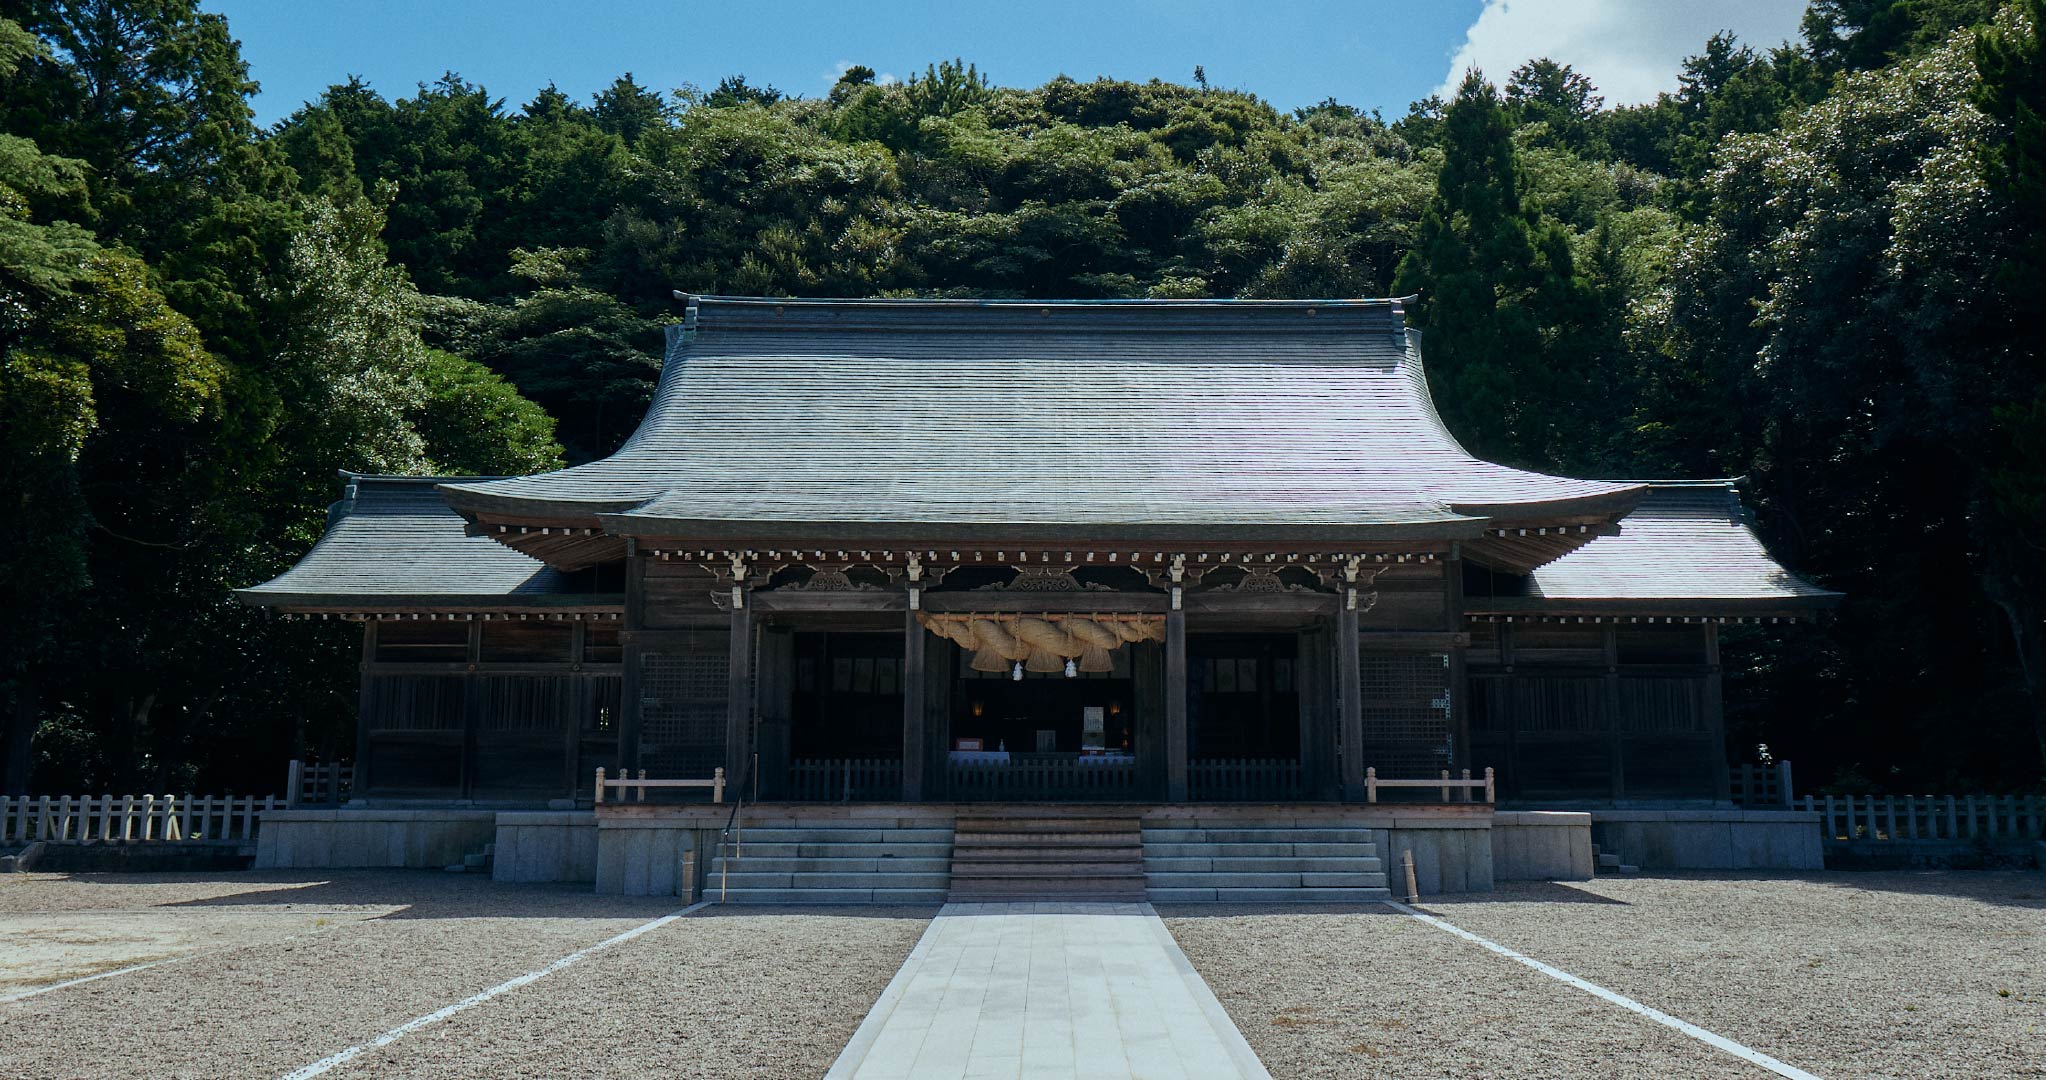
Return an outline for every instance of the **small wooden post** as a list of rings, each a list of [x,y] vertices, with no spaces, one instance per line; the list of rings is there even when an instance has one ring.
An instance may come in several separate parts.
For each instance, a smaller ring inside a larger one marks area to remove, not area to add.
[[[1450,789],[1448,782],[1450,779],[1450,772],[1446,769],[1440,770],[1440,779],[1443,783],[1440,789],[1440,799],[1442,803],[1446,803],[1450,802]]]
[[[1792,808],[1794,804],[1794,795],[1792,771],[1792,764],[1788,759],[1777,761],[1777,777],[1780,805],[1786,808]]]
[[[601,806],[604,802],[605,782],[605,775],[606,771],[604,767],[598,766],[595,771],[593,804]]]
[[[722,803],[726,781],[724,767],[716,767],[714,771],[712,787],[714,803]]]
[[[1402,859],[1406,890],[1406,903],[1413,904],[1418,903],[1418,894],[1414,859],[1411,849],[1403,849]]]
[[[254,838],[255,833],[256,800],[253,795],[246,796],[243,807],[241,836],[244,841]]]
[[[1365,769],[1365,785],[1367,797],[1367,803],[1377,803],[1377,782],[1375,766]]]
[[[1471,783],[1471,770],[1465,767],[1460,773],[1460,777],[1463,782],[1460,801],[1467,803],[1474,801],[1473,789]]]
[[[52,824],[52,814],[50,797],[46,795],[40,797],[38,813],[37,840],[48,840]]]
[[[1496,790],[1495,771],[1493,767],[1487,766],[1484,772],[1485,786],[1485,801],[1489,804],[1496,804]]]
[[[113,798],[110,793],[103,793],[101,797],[101,817],[100,840],[110,840],[114,838],[113,823]]]
[[[644,782],[647,778],[647,770],[641,767],[637,772],[637,780],[641,782],[636,789],[636,801],[642,803],[646,801],[646,794],[647,790]]]
[[[293,759],[288,763],[286,803],[287,809],[297,809],[302,803],[302,796],[304,781],[304,763],[298,759]]]

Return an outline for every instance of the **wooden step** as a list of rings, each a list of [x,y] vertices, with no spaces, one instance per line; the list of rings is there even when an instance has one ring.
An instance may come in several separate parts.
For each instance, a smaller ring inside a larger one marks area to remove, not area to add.
[[[1046,832],[1067,833],[1116,833],[1141,830],[1141,821],[1137,818],[1080,818],[1058,817],[1030,818],[1006,817],[1002,818],[960,818],[955,823],[955,835],[978,833],[1042,833]]]
[[[1120,849],[1142,846],[1141,834],[1132,831],[1125,833],[972,833],[958,835],[955,840],[954,851],[963,848],[1006,847],[1051,847]]]
[[[1140,816],[1134,811],[1126,816],[1013,815],[997,818],[961,818],[955,825],[950,897],[956,900],[1142,900],[1145,877]]]

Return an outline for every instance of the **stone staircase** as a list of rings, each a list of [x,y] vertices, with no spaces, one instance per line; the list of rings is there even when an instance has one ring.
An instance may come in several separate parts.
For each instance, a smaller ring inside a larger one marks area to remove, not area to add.
[[[960,817],[955,824],[949,900],[969,902],[1033,900],[1088,901],[1140,901],[1144,899],[1143,839],[1139,819],[1134,816],[1045,816]]]
[[[1142,829],[1142,849],[1147,899],[1157,902],[1275,902],[1370,903],[1390,898],[1385,869],[1378,855],[1378,834],[1372,829],[1342,826],[1292,826],[1227,823],[1204,824],[1194,821]]]
[[[703,898],[713,902],[791,904],[925,904],[945,901],[953,852],[953,831],[944,827],[914,827],[853,821],[742,828],[738,855],[726,876],[727,853],[714,853],[704,883]]]

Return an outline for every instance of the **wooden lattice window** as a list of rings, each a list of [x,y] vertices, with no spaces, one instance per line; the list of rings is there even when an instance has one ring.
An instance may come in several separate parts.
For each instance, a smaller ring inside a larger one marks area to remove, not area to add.
[[[728,660],[723,652],[645,653],[641,658],[641,761],[647,770],[671,776],[706,774],[724,762],[728,685]]]
[[[1360,654],[1361,700],[1363,719],[1363,764],[1377,768],[1380,775],[1390,778],[1433,775],[1437,770],[1450,767],[1453,756],[1449,656],[1436,653],[1366,652]]]

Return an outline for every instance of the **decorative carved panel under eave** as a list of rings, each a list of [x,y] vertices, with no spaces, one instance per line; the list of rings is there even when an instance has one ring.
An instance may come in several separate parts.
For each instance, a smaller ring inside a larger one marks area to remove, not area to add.
[[[1015,566],[1016,577],[1006,582],[993,582],[979,587],[973,591],[988,592],[1106,592],[1115,591],[1106,586],[1078,580],[1074,575],[1075,566],[1041,565],[1032,564]]]

